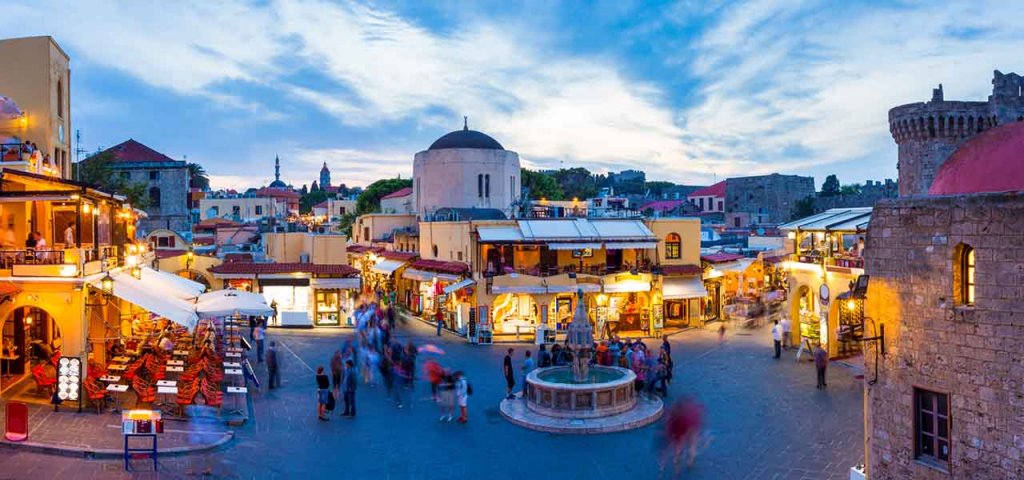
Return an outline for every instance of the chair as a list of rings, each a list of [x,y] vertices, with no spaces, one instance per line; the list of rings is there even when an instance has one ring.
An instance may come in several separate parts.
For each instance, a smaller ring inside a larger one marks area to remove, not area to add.
[[[94,379],[88,376],[84,381],[84,386],[86,393],[88,399],[93,402],[97,409],[97,413],[101,413],[102,409],[105,408],[105,403],[106,393],[100,384]]]
[[[36,384],[37,392],[52,395],[58,378],[47,376],[44,370],[45,364],[39,364],[32,368],[32,374]]]

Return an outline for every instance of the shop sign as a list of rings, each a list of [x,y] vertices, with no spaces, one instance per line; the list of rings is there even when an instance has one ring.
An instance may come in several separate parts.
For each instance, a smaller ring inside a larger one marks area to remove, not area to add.
[[[822,284],[819,289],[819,294],[820,304],[823,306],[828,306],[830,299],[830,293],[829,288],[826,284]]]
[[[57,396],[62,401],[78,401],[80,394],[80,380],[82,376],[82,364],[81,359],[74,357],[65,357],[60,358],[58,366],[58,371]]]
[[[573,249],[572,254],[573,258],[589,258],[593,256],[593,250],[590,248],[586,248],[582,249]]]

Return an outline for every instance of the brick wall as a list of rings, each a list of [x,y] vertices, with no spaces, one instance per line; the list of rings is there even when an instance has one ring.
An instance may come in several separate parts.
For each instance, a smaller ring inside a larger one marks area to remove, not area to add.
[[[729,227],[746,227],[752,224],[778,224],[793,220],[793,213],[797,201],[815,195],[814,178],[791,175],[770,174],[772,175],[731,178],[726,180],[725,216]],[[740,218],[740,226],[733,223],[736,218]]]
[[[866,271],[871,277],[865,314],[885,327],[887,355],[879,359],[877,384],[868,387],[866,435],[870,478],[1024,478],[1024,342],[1024,197],[1014,194],[987,194],[955,197],[908,198],[881,201],[874,208],[865,250]],[[943,472],[914,460],[913,411],[913,387],[949,393],[951,405],[950,472]],[[974,308],[954,307],[954,251],[961,242],[973,246],[976,257],[976,302]],[[866,349],[866,380],[874,378],[874,349]],[[867,335],[876,334],[869,323]]]

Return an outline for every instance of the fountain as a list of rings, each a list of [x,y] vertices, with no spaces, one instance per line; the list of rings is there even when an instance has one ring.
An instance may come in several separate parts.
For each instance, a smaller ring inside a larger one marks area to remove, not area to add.
[[[577,292],[577,306],[567,332],[565,347],[572,356],[571,366],[558,366],[537,369],[527,375],[522,399],[502,401],[501,413],[513,423],[532,429],[560,433],[603,433],[637,428],[657,420],[662,413],[662,402],[658,398],[639,400],[634,388],[636,375],[626,368],[590,365],[594,344],[593,331],[584,306],[582,290]]]

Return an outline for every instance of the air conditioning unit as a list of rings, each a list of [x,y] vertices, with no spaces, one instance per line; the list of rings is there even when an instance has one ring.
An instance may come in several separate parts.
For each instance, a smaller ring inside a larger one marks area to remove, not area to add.
[[[310,263],[310,256],[308,253],[304,253],[299,255],[299,262],[302,263]]]

